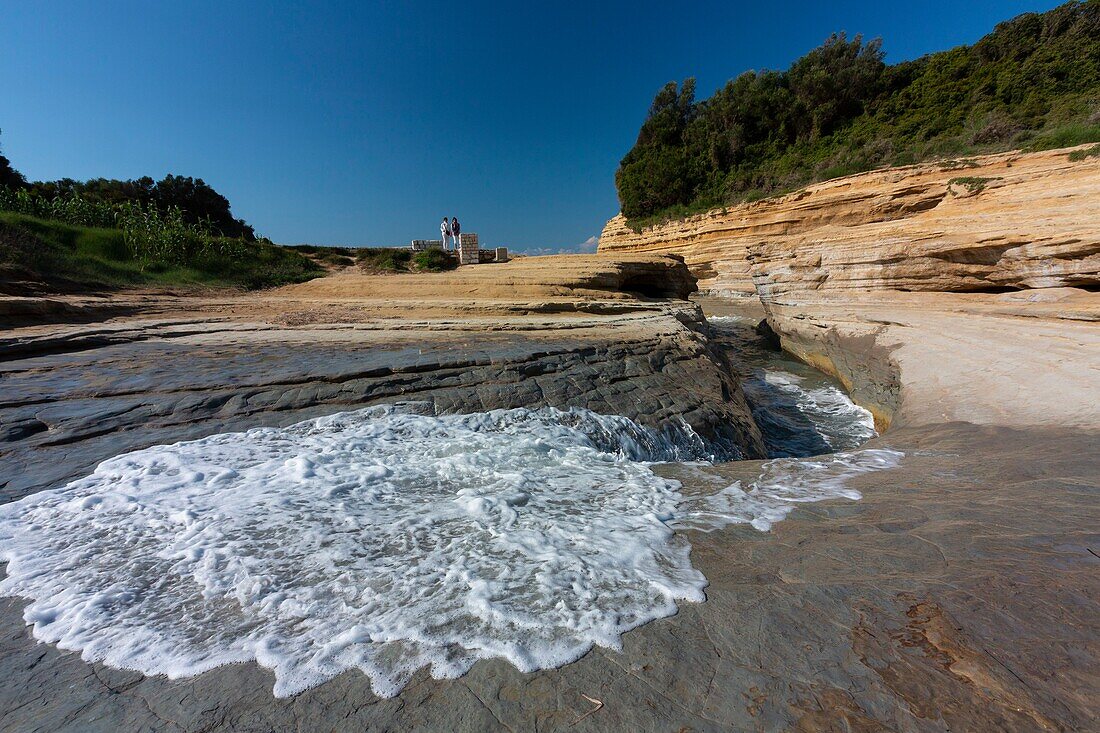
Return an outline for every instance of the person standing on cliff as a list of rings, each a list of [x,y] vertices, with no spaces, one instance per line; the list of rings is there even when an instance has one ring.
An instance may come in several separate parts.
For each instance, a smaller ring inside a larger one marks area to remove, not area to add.
[[[448,251],[448,240],[451,235],[451,226],[446,216],[444,216],[440,226],[443,250]]]
[[[454,248],[456,252],[460,250],[460,225],[458,220],[456,217],[451,220],[451,231],[454,244]]]

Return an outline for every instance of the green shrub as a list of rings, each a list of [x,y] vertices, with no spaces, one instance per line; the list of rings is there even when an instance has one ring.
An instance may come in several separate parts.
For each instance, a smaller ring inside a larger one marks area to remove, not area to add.
[[[396,248],[362,248],[357,250],[356,259],[361,266],[368,269],[397,272],[407,271],[413,257],[413,253],[410,249]]]
[[[458,266],[458,261],[453,255],[438,249],[429,249],[414,253],[412,260],[416,269],[421,271],[436,272],[453,269]]]
[[[1079,162],[1091,157],[1100,157],[1100,144],[1098,144],[1086,149],[1072,151],[1068,156],[1070,161]]]
[[[336,266],[350,266],[355,264],[355,260],[344,254],[339,254],[335,252],[328,252],[318,257],[324,263]]]
[[[1075,124],[1062,127],[1036,137],[1026,148],[1031,151],[1037,151],[1071,147],[1088,143],[1100,143],[1100,125],[1085,125]]]
[[[83,227],[11,212],[0,212],[0,293],[17,286],[17,281],[36,281],[49,288],[83,289],[137,285],[268,287],[304,281],[324,273],[320,267],[300,253],[276,245],[265,239],[246,241],[227,238],[209,237],[191,249],[187,262],[136,257],[127,242],[127,234],[119,229]]]
[[[964,187],[971,193],[979,193],[985,189],[988,183],[994,180],[999,180],[999,178],[979,177],[957,177],[949,180],[947,185],[960,185]]]
[[[963,169],[976,168],[980,165],[975,161],[971,159],[962,159],[960,160],[950,160],[944,161],[941,165],[941,171],[950,171]]]

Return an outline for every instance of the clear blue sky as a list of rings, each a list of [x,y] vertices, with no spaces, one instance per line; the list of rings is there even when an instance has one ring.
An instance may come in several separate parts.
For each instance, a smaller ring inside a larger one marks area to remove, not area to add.
[[[696,75],[700,98],[747,68],[782,68],[837,30],[882,37],[889,62],[975,41],[999,22],[1022,12],[1046,10],[1059,3],[1048,0],[967,0],[695,3],[317,2],[307,9],[288,2],[45,2],[0,0],[0,145],[16,167],[31,179],[161,176],[169,172],[202,177],[230,199],[235,213],[278,242],[389,246],[436,233],[442,214],[455,215],[486,244],[531,250],[577,248],[619,210],[612,177],[619,160],[632,144],[654,93],[666,82]]]

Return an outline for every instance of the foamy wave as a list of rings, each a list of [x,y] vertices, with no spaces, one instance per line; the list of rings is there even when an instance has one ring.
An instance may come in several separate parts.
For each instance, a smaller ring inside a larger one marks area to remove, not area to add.
[[[764,463],[761,475],[746,487],[739,481],[714,494],[686,499],[673,526],[681,530],[712,531],[734,524],[748,524],[761,531],[769,531],[773,524],[785,518],[797,504],[840,498],[855,500],[862,498],[860,492],[848,486],[848,481],[859,474],[896,467],[904,454],[890,449],[868,449],[847,453],[839,453],[812,459],[781,458]]]
[[[809,485],[820,462],[808,463],[797,489],[767,479],[741,497],[732,486],[711,504],[682,506],[678,483],[655,476],[644,461],[684,456],[697,439],[686,432],[673,439],[625,420],[584,411],[520,410],[434,417],[392,408],[376,408],[322,418],[281,429],[259,429],[137,451],[103,462],[89,478],[0,507],[0,557],[10,562],[0,593],[31,599],[24,614],[36,637],[112,666],[180,679],[225,664],[253,660],[275,672],[275,695],[289,696],[350,669],[362,669],[379,695],[393,695],[424,665],[438,678],[456,677],[481,658],[500,657],[527,671],[570,663],[595,645],[618,649],[624,631],[676,612],[676,601],[703,601],[706,579],[690,565],[690,546],[669,524],[710,528],[743,519],[762,529],[780,517],[783,503],[846,495],[842,478],[815,492]]]
[[[460,676],[477,658],[503,657],[523,671],[556,666],[577,659],[595,644],[618,649],[622,632],[676,611],[675,600],[702,601],[705,578],[689,565],[689,545],[664,525],[679,503],[678,485],[659,478],[637,460],[675,450],[628,420],[578,412],[520,410],[438,417],[375,409],[332,416],[282,429],[260,429],[143,450],[106,461],[89,477],[0,508],[0,539],[9,568],[0,593],[33,599],[24,614],[36,637],[113,666],[179,678],[228,663],[253,659],[276,672],[275,695],[288,696],[354,667],[364,671],[380,695],[393,695],[423,665],[439,678]]]
[[[809,388],[802,387],[804,379],[792,373],[778,371],[767,371],[764,377],[765,381],[794,400],[801,414],[809,420],[828,446],[834,449],[847,449],[855,447],[876,436],[873,415],[866,409],[856,404],[841,390],[831,385]]]
[[[761,317],[756,317],[741,315],[708,315],[706,318],[709,323],[721,326],[733,325],[740,326],[754,327],[761,321]]]

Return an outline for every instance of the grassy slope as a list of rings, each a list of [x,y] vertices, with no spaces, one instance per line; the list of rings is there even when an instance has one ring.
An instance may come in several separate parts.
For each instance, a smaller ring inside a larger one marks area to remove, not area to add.
[[[249,243],[246,255],[240,258],[208,257],[185,265],[143,262],[132,258],[119,230],[78,227],[8,212],[0,212],[0,292],[20,290],[16,282],[36,281],[53,288],[72,290],[134,286],[169,286],[262,288],[304,281],[322,274],[322,269],[301,254],[282,247],[261,242]]]

